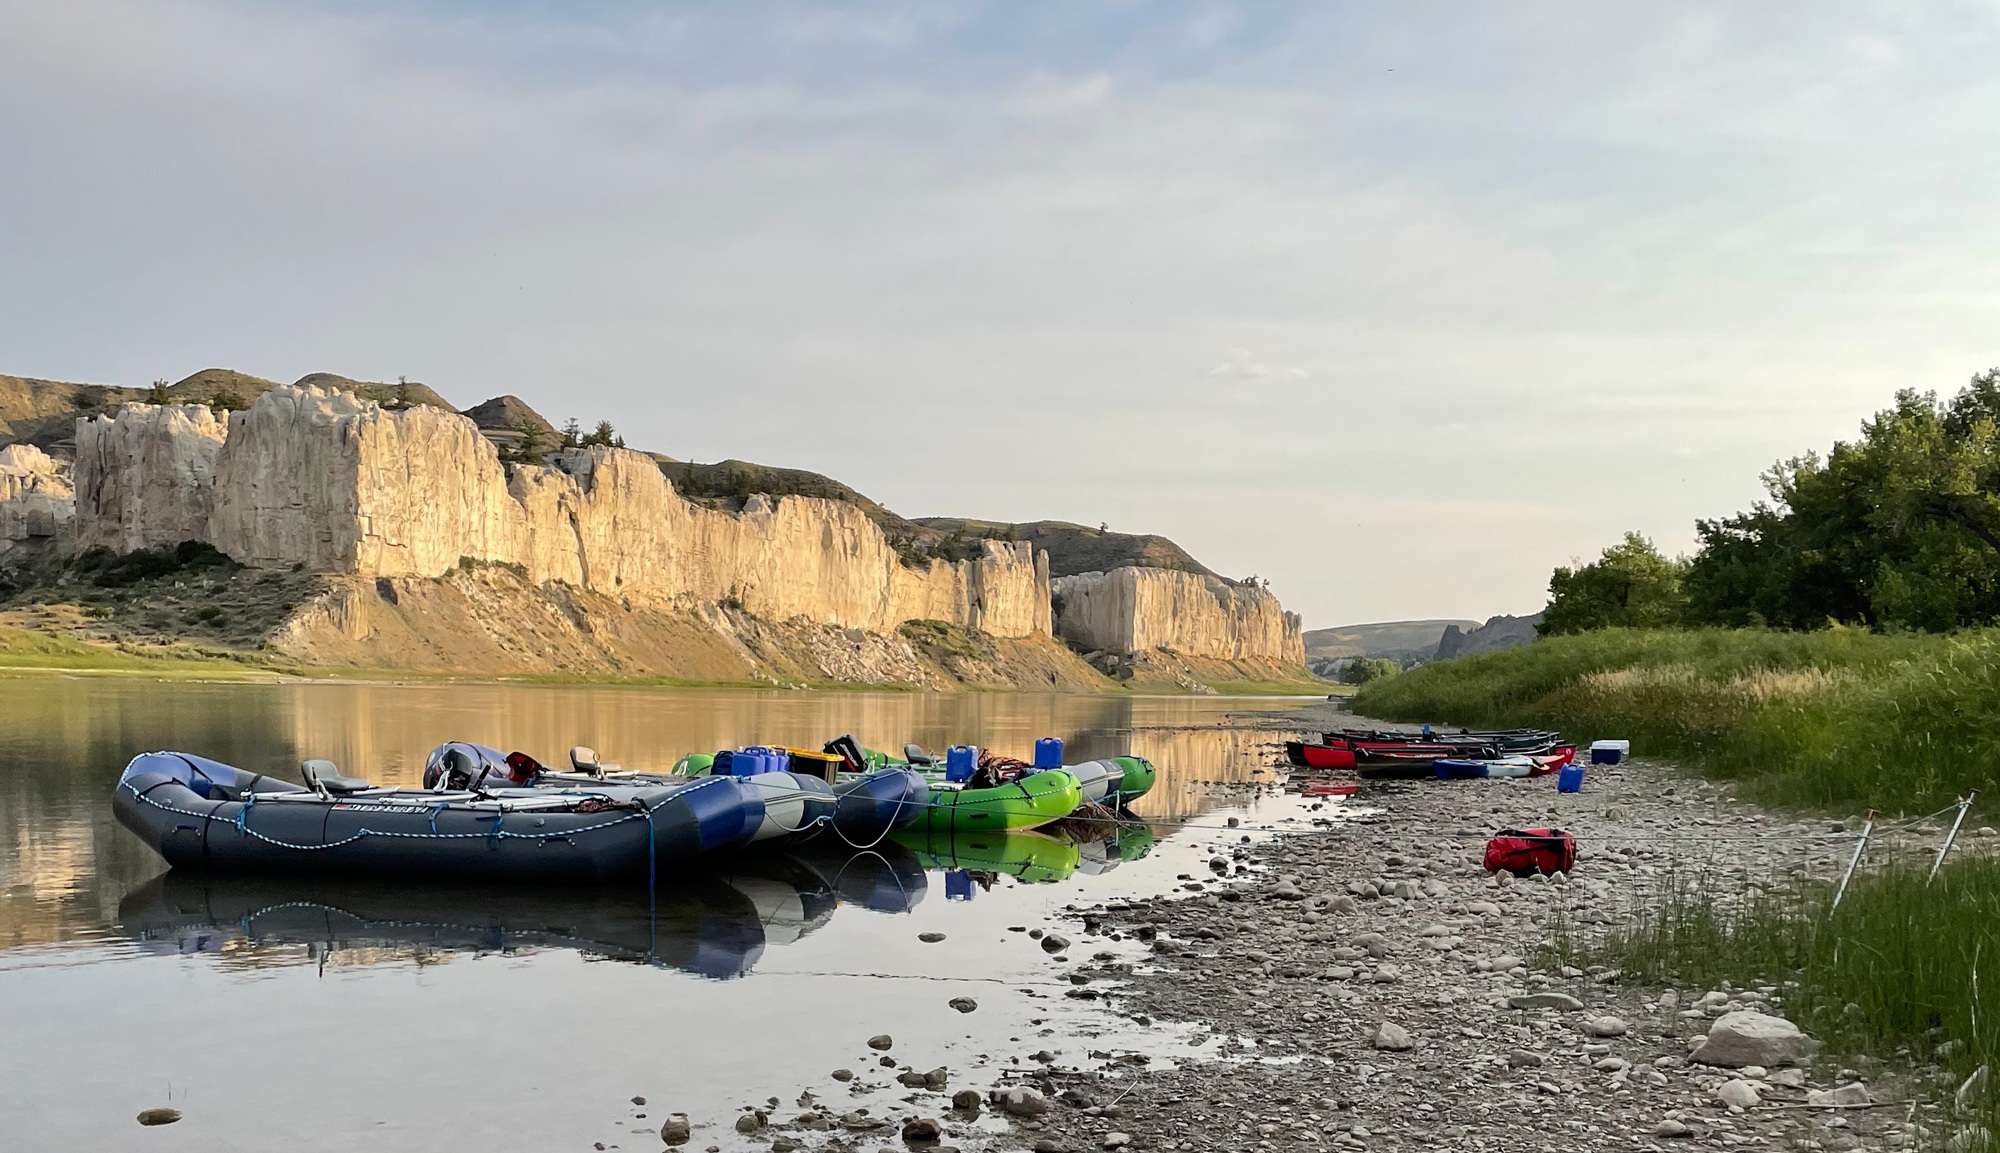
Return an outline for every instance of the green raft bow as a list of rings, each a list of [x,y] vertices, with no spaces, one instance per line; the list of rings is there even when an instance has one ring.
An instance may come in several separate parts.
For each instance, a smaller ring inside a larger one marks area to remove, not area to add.
[[[1118,796],[1121,804],[1128,804],[1149,793],[1157,781],[1157,771],[1149,760],[1135,756],[1122,756],[1111,759],[1123,769],[1123,778],[1118,790]]]

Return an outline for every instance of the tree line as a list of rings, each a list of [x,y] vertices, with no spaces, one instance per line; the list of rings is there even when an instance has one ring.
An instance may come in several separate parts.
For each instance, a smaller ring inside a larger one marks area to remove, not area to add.
[[[1941,401],[1935,392],[1899,391],[1894,404],[1863,423],[1858,440],[1835,443],[1824,457],[1812,452],[1778,462],[1762,476],[1768,498],[1733,516],[1695,521],[1699,547],[1691,557],[1665,558],[1647,538],[1631,532],[1592,563],[1555,569],[1541,631],[1545,636],[1617,625],[1638,627],[1711,626],[1809,629],[1838,624],[1938,632],[2000,622],[2000,367],[1978,374],[1955,397]]]

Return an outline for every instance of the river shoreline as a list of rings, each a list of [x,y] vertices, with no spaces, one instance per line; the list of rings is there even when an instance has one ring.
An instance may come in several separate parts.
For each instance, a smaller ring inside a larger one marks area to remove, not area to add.
[[[1214,1035],[1214,1059],[1153,1070],[1137,1060],[1077,1069],[1023,1055],[1017,1084],[1033,1088],[1048,1104],[1045,1114],[1016,1120],[1013,1147],[1047,1151],[1119,1148],[1202,1151],[1280,1148],[1612,1149],[1747,1145],[1839,1149],[1908,1145],[1918,1124],[1936,1121],[1934,1105],[1834,1110],[1804,1107],[1808,1091],[1864,1080],[1875,1103],[1900,1102],[1910,1090],[1908,1070],[1846,1069],[1830,1054],[1808,1070],[1756,1070],[1763,1103],[1746,1111],[1721,1104],[1715,1089],[1742,1074],[1688,1062],[1689,1044],[1725,1008],[1764,1007],[1777,1014],[1778,989],[1732,991],[1727,1006],[1690,1008],[1707,990],[1636,987],[1611,974],[1544,970],[1545,944],[1561,929],[1583,937],[1624,920],[1642,892],[1671,867],[1828,877],[1844,864],[1853,835],[1822,817],[1771,812],[1735,801],[1729,789],[1643,759],[1590,768],[1582,794],[1558,795],[1551,780],[1368,784],[1350,806],[1370,815],[1233,853],[1215,838],[1230,879],[1196,877],[1176,896],[1076,910],[1077,950],[1145,948],[1147,960],[1108,994],[1132,1021],[1189,1023]],[[1479,864],[1484,841],[1494,830],[1551,824],[1578,834],[1578,863],[1565,882],[1498,880]],[[1300,733],[1353,721],[1352,716],[1321,706],[1282,721]],[[1575,1008],[1512,1009],[1508,999],[1533,993],[1565,993]]]

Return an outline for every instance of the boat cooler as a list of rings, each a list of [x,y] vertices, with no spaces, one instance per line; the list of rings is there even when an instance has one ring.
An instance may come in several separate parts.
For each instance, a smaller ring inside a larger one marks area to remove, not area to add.
[[[1618,765],[1624,757],[1629,755],[1630,742],[1626,740],[1599,740],[1592,743],[1589,750],[1591,764]]]

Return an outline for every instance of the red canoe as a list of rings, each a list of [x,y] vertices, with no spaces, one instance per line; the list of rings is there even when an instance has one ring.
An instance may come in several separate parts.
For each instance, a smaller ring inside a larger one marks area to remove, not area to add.
[[[1305,766],[1311,768],[1321,770],[1333,770],[1352,769],[1357,765],[1354,750],[1307,743],[1301,745],[1300,750]]]

